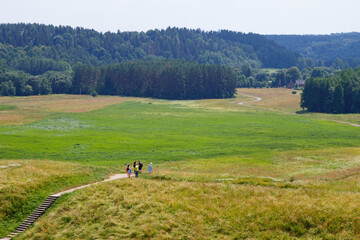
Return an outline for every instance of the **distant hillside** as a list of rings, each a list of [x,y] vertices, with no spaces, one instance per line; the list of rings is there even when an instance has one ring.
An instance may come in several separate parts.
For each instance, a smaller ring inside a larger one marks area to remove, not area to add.
[[[300,53],[302,57],[311,58],[324,61],[324,65],[329,66],[333,64],[339,65],[338,67],[344,68],[349,67],[354,67],[360,65],[360,33],[354,32],[352,33],[343,33],[327,35],[267,35],[267,38],[274,41],[290,50]]]
[[[101,33],[90,29],[34,24],[0,24],[0,67],[8,67],[21,70],[33,69],[32,65],[42,65],[41,61],[47,60],[47,70],[59,69],[67,69],[65,62],[72,65],[78,62],[94,65],[100,65],[138,59],[147,60],[177,58],[195,61],[202,64],[206,63],[231,66],[240,66],[246,63],[254,67],[263,67],[286,68],[297,64],[298,54],[283,47],[261,35],[252,33],[246,34],[224,30],[215,32],[207,32],[182,28],[169,28],[165,30],[150,30],[146,32],[133,32]]]

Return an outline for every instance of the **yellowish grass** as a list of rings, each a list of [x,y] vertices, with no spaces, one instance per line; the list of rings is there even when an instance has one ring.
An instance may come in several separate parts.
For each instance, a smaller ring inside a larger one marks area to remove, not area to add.
[[[40,95],[42,96],[19,97],[0,97],[0,105],[15,105],[17,109],[0,111],[0,125],[15,124],[22,124],[42,119],[56,113],[63,112],[86,112],[102,108],[110,105],[117,104],[134,99],[129,97],[105,96],[100,96],[94,97],[87,95]]]
[[[34,227],[25,233],[20,239],[354,239],[360,237],[360,193],[341,192],[335,193],[321,190],[299,189],[283,189],[271,187],[255,187],[247,185],[237,185],[222,183],[197,183],[132,179],[126,179],[94,186],[80,191],[67,197],[52,211],[37,222]]]
[[[252,100],[253,98],[247,96],[241,95],[237,95],[233,98],[225,99],[212,99],[190,100],[172,100],[150,99],[143,99],[139,98],[135,100],[138,101],[145,103],[160,104],[170,104],[182,106],[188,108],[203,108],[211,110],[224,111],[247,111],[250,109],[243,108],[237,103],[242,102],[244,102]]]
[[[0,105],[14,105],[20,108],[31,110],[41,110],[53,112],[85,112],[95,110],[107,106],[119,103],[133,99],[128,97],[104,96],[100,96],[94,97],[87,95],[38,95],[40,96],[20,97],[0,97]]]
[[[18,204],[18,201],[22,202],[30,192],[38,188],[52,180],[58,178],[65,178],[70,175],[83,174],[89,174],[88,170],[81,169],[78,164],[66,163],[50,161],[20,160],[0,160],[0,165],[7,168],[0,168],[0,219],[4,218],[7,212],[12,211],[14,203]],[[11,164],[15,164],[20,166],[11,166]]]
[[[283,187],[283,183],[296,185],[305,183],[308,185],[329,185],[331,189],[331,182],[336,181],[347,182],[349,185],[353,183],[351,191],[360,191],[360,185],[355,182],[360,179],[360,148],[339,148],[337,149],[327,149],[307,151],[288,151],[276,153],[269,157],[269,161],[265,162],[254,159],[239,156],[192,160],[172,162],[166,162],[154,167],[154,174],[160,179],[164,178],[167,179],[193,181],[201,181],[210,182],[225,181],[237,183],[245,179],[247,183],[262,184],[270,179],[274,183],[278,183]]]
[[[45,199],[48,195],[56,193],[61,190],[67,189],[77,185],[82,185],[89,182],[99,180],[107,175],[106,170],[98,167],[83,166],[79,164],[75,164],[67,162],[63,162],[44,160],[0,160],[0,236],[13,229]]]
[[[262,100],[257,102],[251,102],[246,104],[245,106],[258,108],[259,109],[295,114],[294,113],[302,110],[300,107],[301,91],[296,90],[297,94],[292,94],[293,89],[279,88],[264,88],[260,89],[248,88],[236,89],[241,96],[241,93],[257,96],[262,98]],[[358,124],[360,124],[360,114],[335,114],[313,113],[306,113],[304,116],[330,120],[342,122],[348,122]]]
[[[294,113],[301,110],[300,105],[300,96],[301,98],[300,92],[302,91],[297,91],[297,94],[292,94],[293,89],[279,88],[261,88],[263,89],[257,88],[258,89],[250,88],[242,88],[237,90],[240,95],[242,93],[256,96],[262,98],[262,100],[257,102],[253,102],[247,103],[247,105],[259,107],[269,109],[267,110],[284,111]]]

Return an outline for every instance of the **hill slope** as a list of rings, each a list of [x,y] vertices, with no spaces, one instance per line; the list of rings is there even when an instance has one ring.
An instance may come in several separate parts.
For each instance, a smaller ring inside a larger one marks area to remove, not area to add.
[[[360,33],[354,32],[350,33],[344,33],[325,35],[268,35],[267,38],[274,41],[290,50],[300,53],[304,57],[312,58],[325,61],[325,65],[332,65],[336,60],[339,67],[354,67],[360,65]],[[346,66],[341,66],[342,63]]]
[[[78,62],[95,65],[114,63],[137,59],[158,59],[179,58],[187,60],[194,60],[199,63],[206,63],[233,66],[239,66],[247,63],[255,67],[288,67],[296,65],[298,55],[261,35],[252,33],[246,34],[224,30],[215,32],[207,32],[182,28],[168,28],[164,30],[150,30],[146,32],[133,32],[101,33],[90,29],[34,24],[0,24],[0,66],[18,67],[22,65],[30,64],[30,59],[41,57],[58,61],[63,60],[71,64]],[[20,60],[29,59],[24,63],[19,64]]]

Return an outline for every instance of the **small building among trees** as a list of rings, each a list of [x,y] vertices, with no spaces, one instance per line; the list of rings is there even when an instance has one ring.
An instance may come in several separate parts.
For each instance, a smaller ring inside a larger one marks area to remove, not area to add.
[[[301,88],[305,86],[305,84],[306,80],[296,80],[295,85]]]

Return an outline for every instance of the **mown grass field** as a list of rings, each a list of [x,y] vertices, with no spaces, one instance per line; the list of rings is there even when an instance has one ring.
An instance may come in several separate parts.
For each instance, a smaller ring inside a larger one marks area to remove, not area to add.
[[[154,173],[150,176],[143,174],[140,179],[116,180],[76,192],[64,197],[32,228],[25,233],[20,239],[182,239],[267,239],[271,238],[286,239],[351,239],[360,237],[360,183],[360,128],[333,121],[340,117],[342,121],[349,120],[348,116],[323,116],[312,114],[295,114],[298,109],[299,95],[292,95],[289,89],[240,89],[239,92],[263,97],[262,101],[238,105],[252,98],[240,95],[236,98],[184,101],[172,101],[134,98],[73,96],[69,95],[17,98],[0,98],[0,114],[23,116],[18,119],[0,118],[0,148],[1,166],[21,162],[22,166],[0,169],[1,175],[0,189],[5,203],[11,206],[11,212],[1,207],[3,223],[0,227],[0,233],[6,233],[12,230],[45,195],[85,183],[102,179],[112,173],[123,171],[125,163],[142,160],[146,165],[152,161],[154,165]],[[10,205],[8,198],[24,204],[27,211],[21,210],[20,205]],[[23,198],[18,199],[13,196],[24,190]],[[37,168],[40,173],[32,175],[31,167]],[[17,181],[24,183],[11,190]],[[359,115],[353,115],[355,123]],[[32,185],[34,181],[39,183],[36,187]]]

